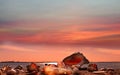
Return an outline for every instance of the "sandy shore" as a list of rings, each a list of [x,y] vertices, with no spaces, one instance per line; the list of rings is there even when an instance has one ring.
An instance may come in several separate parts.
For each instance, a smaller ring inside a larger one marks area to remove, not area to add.
[[[79,71],[79,74],[78,75],[120,75],[120,69],[117,69],[113,71],[95,71],[95,72],[88,72],[88,71]],[[77,75],[77,74],[76,75]]]
[[[73,75],[120,75],[120,69],[117,69],[113,71],[97,71],[93,72],[83,71],[77,71],[72,74]],[[29,75],[25,73],[21,73],[19,74],[15,74],[18,75]],[[3,75],[7,75],[4,73],[0,74]],[[38,73],[38,75],[43,75],[39,73]],[[65,74],[64,73],[64,75],[65,75]]]

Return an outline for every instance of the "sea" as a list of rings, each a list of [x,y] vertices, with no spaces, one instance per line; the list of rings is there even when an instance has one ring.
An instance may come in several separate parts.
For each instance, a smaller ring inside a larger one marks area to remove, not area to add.
[[[98,69],[103,68],[109,68],[116,69],[120,69],[120,62],[93,62],[91,63],[97,64],[98,68]],[[27,68],[25,67],[31,63],[29,62],[16,62],[18,63],[14,62],[15,63],[11,62],[3,62],[1,63],[0,64],[0,68],[1,68],[6,65],[10,66],[14,68],[19,65],[21,65],[25,68]],[[35,63],[40,66],[40,65],[44,63],[39,62]]]

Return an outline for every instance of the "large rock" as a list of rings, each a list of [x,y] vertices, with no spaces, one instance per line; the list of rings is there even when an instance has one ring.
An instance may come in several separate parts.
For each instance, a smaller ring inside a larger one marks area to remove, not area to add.
[[[80,65],[80,66],[84,64],[88,64],[89,62],[89,61],[82,53],[78,52],[76,53],[71,54],[73,55],[67,56],[67,57],[63,59],[64,64],[69,66],[76,65]]]

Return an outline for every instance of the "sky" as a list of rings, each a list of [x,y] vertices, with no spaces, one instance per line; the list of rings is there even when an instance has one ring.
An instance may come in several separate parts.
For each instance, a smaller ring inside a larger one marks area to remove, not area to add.
[[[84,54],[89,61],[94,62],[99,62],[106,61],[104,62],[113,61],[120,61],[120,4],[119,6],[120,0],[0,0],[0,61],[61,61],[67,56],[75,52],[80,52]]]

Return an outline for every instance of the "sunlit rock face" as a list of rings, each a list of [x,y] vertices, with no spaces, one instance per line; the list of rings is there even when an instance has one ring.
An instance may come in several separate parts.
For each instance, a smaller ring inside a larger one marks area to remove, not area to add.
[[[79,64],[80,65],[86,64],[89,63],[88,59],[86,59],[86,58],[82,53],[78,52],[77,53],[73,53],[73,54],[63,59],[64,64],[70,66]]]

